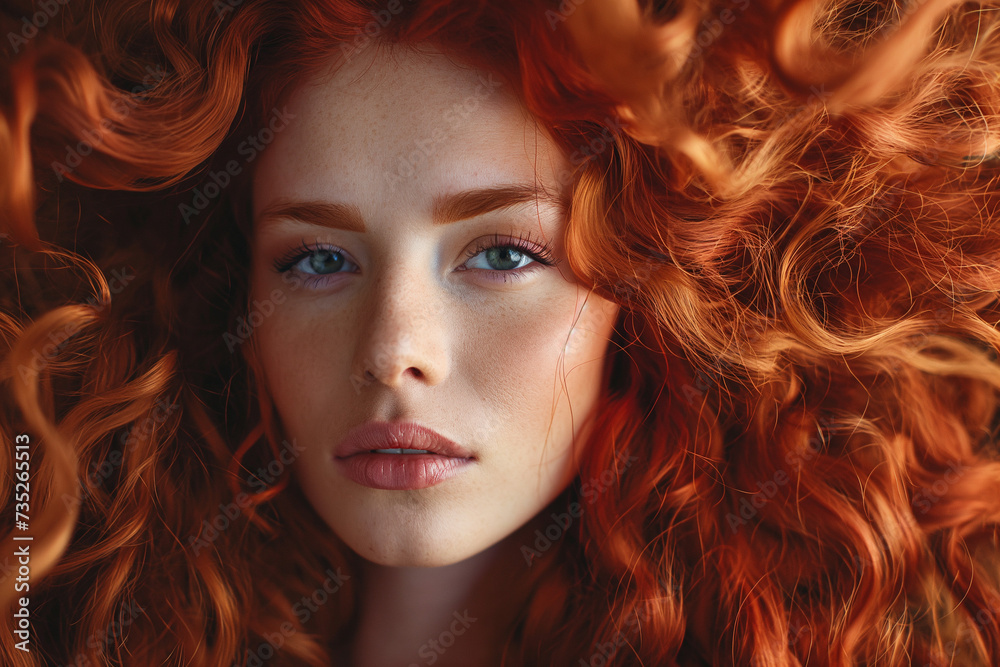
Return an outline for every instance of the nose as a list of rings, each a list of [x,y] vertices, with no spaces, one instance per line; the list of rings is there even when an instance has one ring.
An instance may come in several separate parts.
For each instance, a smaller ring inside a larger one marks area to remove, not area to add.
[[[428,272],[421,272],[417,269],[402,270],[397,263],[393,268],[383,270],[368,287],[359,304],[361,310],[352,381],[359,394],[361,387],[376,381],[391,388],[398,389],[409,380],[416,380],[432,386],[441,382],[447,374],[449,365],[444,304],[445,296]]]

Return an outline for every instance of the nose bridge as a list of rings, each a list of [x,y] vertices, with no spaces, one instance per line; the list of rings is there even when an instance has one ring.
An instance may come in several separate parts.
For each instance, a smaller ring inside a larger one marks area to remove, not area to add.
[[[377,381],[394,388],[399,386],[408,375],[430,384],[439,383],[448,369],[444,337],[439,316],[439,299],[429,271],[421,272],[418,267],[401,268],[399,263],[381,270],[368,287],[363,302],[355,371],[366,383]]]

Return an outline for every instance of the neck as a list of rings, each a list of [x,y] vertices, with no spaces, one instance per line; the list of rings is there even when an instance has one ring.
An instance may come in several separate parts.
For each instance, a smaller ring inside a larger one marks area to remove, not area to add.
[[[461,665],[498,665],[506,637],[517,617],[529,601],[529,569],[521,552],[521,545],[532,544],[539,521],[537,517],[494,546],[458,563],[440,567],[388,567],[364,561],[359,622],[350,649],[352,667],[397,667],[401,665],[434,665],[438,667]]]

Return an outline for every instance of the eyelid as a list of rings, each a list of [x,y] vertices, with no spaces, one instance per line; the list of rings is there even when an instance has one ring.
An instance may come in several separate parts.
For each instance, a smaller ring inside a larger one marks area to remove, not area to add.
[[[477,240],[473,249],[466,253],[466,261],[486,250],[496,247],[512,247],[517,248],[537,262],[546,266],[553,266],[559,262],[554,257],[553,247],[543,241],[534,240],[530,233],[523,233],[516,236],[510,235],[504,236],[496,232],[487,240]],[[502,273],[511,273],[515,271],[506,271]]]
[[[307,243],[303,237],[298,246],[290,250],[280,257],[276,258],[273,263],[274,270],[280,273],[284,273],[292,269],[303,257],[320,250],[340,254],[352,264],[357,265],[351,258],[350,254],[334,244],[321,243],[317,240],[311,244]]]

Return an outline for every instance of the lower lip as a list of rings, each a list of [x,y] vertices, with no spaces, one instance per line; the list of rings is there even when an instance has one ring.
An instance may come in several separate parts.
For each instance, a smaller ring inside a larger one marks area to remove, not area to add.
[[[376,489],[393,490],[412,490],[430,487],[440,483],[460,473],[473,463],[473,459],[450,457],[434,454],[407,454],[361,453],[345,458],[336,458],[337,463],[351,480],[361,485]]]

